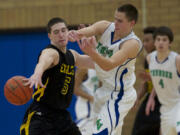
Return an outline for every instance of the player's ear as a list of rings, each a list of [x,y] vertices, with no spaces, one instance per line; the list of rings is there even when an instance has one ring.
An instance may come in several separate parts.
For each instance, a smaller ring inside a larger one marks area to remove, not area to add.
[[[51,35],[52,34],[48,33],[48,38],[51,39]]]
[[[132,28],[136,23],[135,20],[132,20],[131,23]]]

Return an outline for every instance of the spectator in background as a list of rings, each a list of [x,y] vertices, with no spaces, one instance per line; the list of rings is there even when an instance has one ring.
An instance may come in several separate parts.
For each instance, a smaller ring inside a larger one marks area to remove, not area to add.
[[[137,99],[134,107],[136,107],[144,96],[146,96],[145,97],[140,106],[136,115],[131,135],[159,135],[160,123],[160,111],[159,113],[160,104],[157,97],[155,97],[155,107],[153,111],[152,110],[148,116],[145,113],[146,105],[150,94],[152,90],[152,82],[149,80],[148,79],[145,74],[149,72],[147,60],[145,59],[144,63],[144,67],[145,71],[141,72],[139,75],[140,79],[142,79],[141,88],[137,93]],[[153,35],[156,29],[156,27],[148,27],[143,30],[144,33],[143,38],[143,43],[145,50],[147,53],[148,54],[155,50]]]

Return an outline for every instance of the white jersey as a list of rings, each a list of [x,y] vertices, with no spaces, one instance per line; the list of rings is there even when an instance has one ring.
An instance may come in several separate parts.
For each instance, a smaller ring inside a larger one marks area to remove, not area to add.
[[[76,119],[77,117],[76,121],[78,125],[79,126],[83,125],[86,121],[87,118],[90,117],[92,109],[91,104],[88,100],[83,98],[79,96],[78,95],[75,105],[75,107]],[[84,83],[83,81],[80,87],[85,91],[91,95],[94,96],[94,93],[97,88],[98,88],[99,84],[99,83],[98,79],[96,75],[96,71],[93,69],[88,69],[88,77],[86,81],[85,79]]]
[[[103,86],[108,88],[111,90],[119,90],[123,88],[124,90],[131,89],[133,86],[135,82],[136,78],[134,73],[135,69],[135,66],[136,58],[132,58],[134,59],[129,59],[126,61],[121,65],[107,72],[102,69],[96,64],[95,65],[96,73],[100,81],[102,81],[105,86]],[[142,44],[139,38],[132,32],[127,36],[121,39],[114,42],[112,42],[114,34],[115,26],[114,22],[113,24],[112,22],[105,31],[101,37],[101,39],[100,39],[97,47],[97,51],[103,56],[106,57],[110,57],[115,53],[120,50],[121,44],[126,41],[132,39],[134,39],[138,41],[140,46],[139,52],[142,48]]]
[[[155,51],[150,54],[150,62],[149,67],[152,79],[153,85],[158,96],[160,103],[165,106],[172,106],[179,102],[180,102],[180,74],[179,76],[177,71],[176,64],[176,57],[178,54],[172,51],[170,52],[168,57],[162,63],[158,62],[157,57],[157,51]]]
[[[98,87],[99,86],[99,82],[97,76],[96,75],[96,71],[93,69],[88,69],[88,76],[87,80],[82,83],[80,87],[87,92],[92,95],[95,95],[93,94]]]

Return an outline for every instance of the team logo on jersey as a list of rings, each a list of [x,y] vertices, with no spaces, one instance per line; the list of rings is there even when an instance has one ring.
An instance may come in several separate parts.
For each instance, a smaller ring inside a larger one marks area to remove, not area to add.
[[[108,49],[108,47],[104,46],[99,42],[96,48],[97,49],[99,53],[105,57],[107,56],[110,57],[113,55],[113,50]]]
[[[62,73],[64,73],[68,75],[74,75],[74,66],[72,65],[68,65],[63,63],[61,66],[60,71]]]
[[[165,70],[153,69],[155,70],[151,70],[150,72],[152,76],[156,76],[163,77],[167,78],[172,79],[172,72],[164,71]]]
[[[98,130],[101,128],[103,124],[101,123],[101,119],[99,119],[96,121],[97,129]]]

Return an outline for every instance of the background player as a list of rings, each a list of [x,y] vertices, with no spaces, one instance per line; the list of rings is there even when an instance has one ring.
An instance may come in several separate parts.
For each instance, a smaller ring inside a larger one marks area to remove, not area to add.
[[[149,67],[150,73],[155,91],[151,92],[150,98],[147,105],[146,113],[149,114],[149,112],[152,106],[151,102],[154,97],[156,91],[158,97],[161,104],[160,113],[161,111],[161,129],[162,135],[179,135],[180,133],[180,55],[175,52],[171,51],[170,48],[173,41],[173,34],[170,28],[166,27],[167,26],[162,26],[157,29],[154,35],[156,51],[153,52],[147,56],[147,59],[149,63]]]
[[[137,99],[135,105],[136,107],[138,104],[144,96],[145,94],[145,98],[142,102],[136,115],[136,116],[132,132],[132,135],[159,135],[160,123],[160,111],[159,113],[160,104],[157,97],[155,97],[155,107],[153,111],[152,110],[148,116],[145,113],[146,106],[148,99],[153,87],[151,81],[145,79],[144,74],[149,73],[148,64],[146,58],[144,64],[144,69],[145,69],[144,73],[140,73],[143,75],[138,75],[141,77],[142,81],[141,88],[137,93]],[[155,50],[153,35],[156,29],[156,27],[148,27],[143,30],[144,33],[143,38],[143,43],[145,50],[147,53],[148,54]]]

